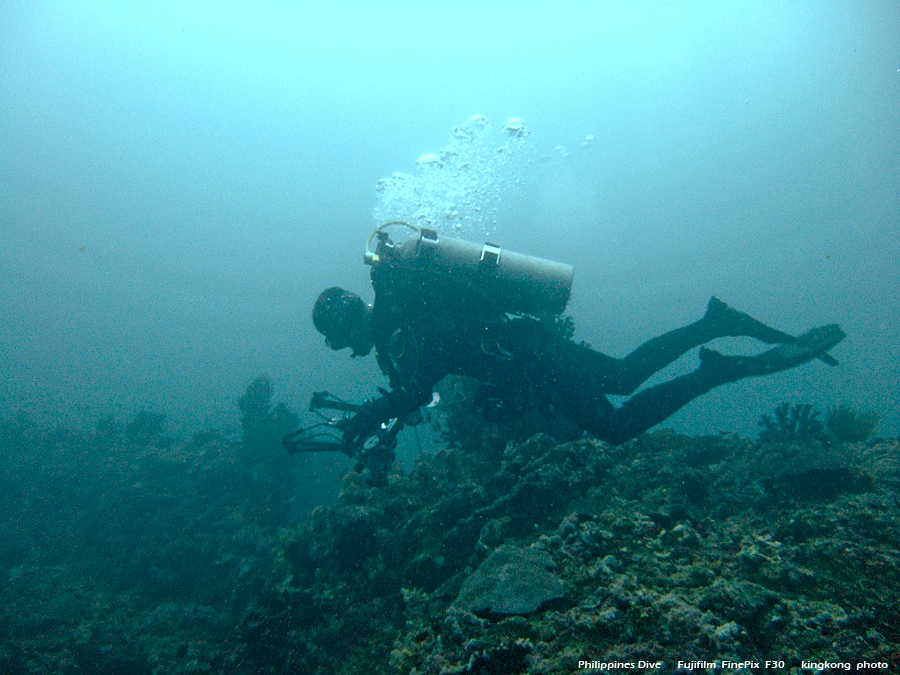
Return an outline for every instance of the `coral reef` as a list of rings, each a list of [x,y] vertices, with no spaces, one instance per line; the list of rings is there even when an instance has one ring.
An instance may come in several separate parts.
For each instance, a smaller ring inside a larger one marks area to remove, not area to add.
[[[238,643],[234,628],[253,599],[261,592],[278,551],[278,527],[290,524],[286,519],[274,522],[267,463],[245,461],[242,445],[224,438],[217,430],[205,430],[182,442],[163,435],[164,415],[141,411],[124,428],[110,417],[100,419],[93,434],[62,430],[44,431],[23,415],[0,421],[0,668],[0,673],[194,673],[220,669]]]
[[[142,409],[125,427],[125,435],[129,443],[136,446],[156,445],[162,447],[166,446],[169,441],[164,434],[165,422],[165,414],[153,413]],[[117,426],[113,420],[108,418],[100,421],[97,428],[98,434],[113,435],[117,430]]]
[[[249,451],[274,416],[270,388],[256,382],[244,397],[245,437],[234,442],[212,429],[159,445],[160,434],[131,435],[107,417],[92,434],[41,429],[22,415],[0,422],[0,673],[108,673],[341,674],[372,672],[417,675],[572,673],[580,660],[661,661],[669,673],[680,659],[785,660],[785,671],[801,672],[801,661],[878,661],[900,669],[900,441],[827,442],[781,436],[757,442],[728,434],[695,438],[658,430],[617,448],[581,436],[562,441],[541,430],[522,439],[527,423],[482,418],[476,406],[457,400],[437,426],[457,425],[454,445],[420,455],[410,471],[394,466],[385,488],[373,489],[352,470],[343,475],[336,505],[316,508],[303,522],[291,522],[266,493],[272,466],[264,452]],[[784,406],[785,430],[809,428],[810,411],[791,428],[792,408]],[[526,575],[528,584],[507,584],[504,578]]]

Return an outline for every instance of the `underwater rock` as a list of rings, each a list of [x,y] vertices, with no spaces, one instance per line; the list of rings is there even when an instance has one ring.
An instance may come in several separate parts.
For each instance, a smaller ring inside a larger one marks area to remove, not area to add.
[[[530,645],[522,640],[505,647],[488,649],[473,655],[465,667],[456,671],[460,675],[512,675],[523,672],[527,667],[527,656]]]
[[[489,556],[464,583],[450,609],[459,609],[478,614],[511,616],[530,614],[540,609],[545,603],[565,598],[565,587],[558,577],[549,570],[557,567],[547,552],[531,549],[523,549],[508,545],[502,545]]]

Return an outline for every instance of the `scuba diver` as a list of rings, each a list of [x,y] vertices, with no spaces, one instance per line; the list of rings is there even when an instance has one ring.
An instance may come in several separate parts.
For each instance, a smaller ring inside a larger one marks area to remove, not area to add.
[[[370,468],[370,484],[384,485],[384,474],[392,462],[396,435],[421,408],[432,401],[434,387],[448,374],[472,376],[498,405],[514,410],[528,404],[560,414],[591,435],[613,445],[623,444],[663,421],[692,400],[719,385],[790,369],[817,358],[833,366],[838,362],[827,353],[846,336],[837,324],[815,328],[796,338],[763,323],[713,297],[699,320],[647,341],[624,358],[613,358],[569,339],[556,320],[568,302],[574,272],[568,265],[455,239],[401,222],[390,222],[378,227],[366,243],[366,261],[370,266],[375,301],[369,305],[357,294],[334,286],[323,291],[313,306],[312,321],[332,350],[350,349],[353,357],[369,355],[374,346],[377,363],[389,379],[389,389],[359,406],[326,400],[330,395],[324,392],[314,395],[310,410],[327,407],[353,413],[329,423],[340,432],[340,442],[327,448],[310,446],[308,430],[301,429],[283,440],[289,452],[334,448],[358,459],[357,469]],[[729,356],[702,345],[715,339],[743,335],[777,347],[755,356]],[[634,393],[644,381],[695,347],[700,347],[698,369]],[[415,232],[399,245],[390,240],[385,227],[400,224]],[[617,409],[606,395],[632,395]],[[374,252],[369,247],[377,235],[379,244]]]

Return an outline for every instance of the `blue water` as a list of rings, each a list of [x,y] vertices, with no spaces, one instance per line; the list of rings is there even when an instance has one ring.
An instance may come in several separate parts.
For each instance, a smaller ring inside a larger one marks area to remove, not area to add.
[[[0,13],[0,413],[23,410],[46,423],[90,428],[105,414],[127,421],[141,408],[166,413],[169,432],[186,434],[211,425],[238,434],[236,399],[255,375],[268,373],[279,397],[299,411],[312,390],[327,388],[346,398],[362,398],[384,382],[373,361],[329,352],[307,318],[319,290],[337,283],[369,295],[364,239],[391,207],[376,186],[400,172],[436,188],[427,195],[442,226],[519,251],[571,263],[577,272],[570,308],[580,339],[619,357],[650,337],[700,317],[711,294],[789,332],[838,321],[849,335],[833,352],[841,367],[812,363],[797,370],[718,389],[671,418],[666,425],[688,433],[755,432],[755,420],[784,400],[879,411],[882,435],[899,434],[900,280],[900,4],[895,2],[497,3],[289,3],[283,2],[125,3],[10,0]],[[473,114],[489,119],[464,186],[448,164],[416,163],[425,154],[440,157]],[[502,130],[510,118],[522,119],[527,135],[513,139]],[[664,376],[692,369],[697,357],[690,354]],[[722,349],[759,350],[737,340]]]

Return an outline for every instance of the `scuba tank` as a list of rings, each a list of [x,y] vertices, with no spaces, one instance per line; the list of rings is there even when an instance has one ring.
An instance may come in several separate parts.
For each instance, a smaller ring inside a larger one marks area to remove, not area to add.
[[[505,250],[491,243],[481,244],[439,235],[435,230],[416,227],[402,221],[391,221],[376,228],[366,243],[365,262],[373,267],[386,263],[433,275],[462,279],[476,287],[480,294],[491,298],[493,304],[508,313],[537,314],[562,314],[569,299],[573,277],[573,266],[558,262]],[[383,229],[391,225],[404,225],[416,233],[396,246]],[[379,241],[375,252],[370,250],[370,244],[377,235]]]

